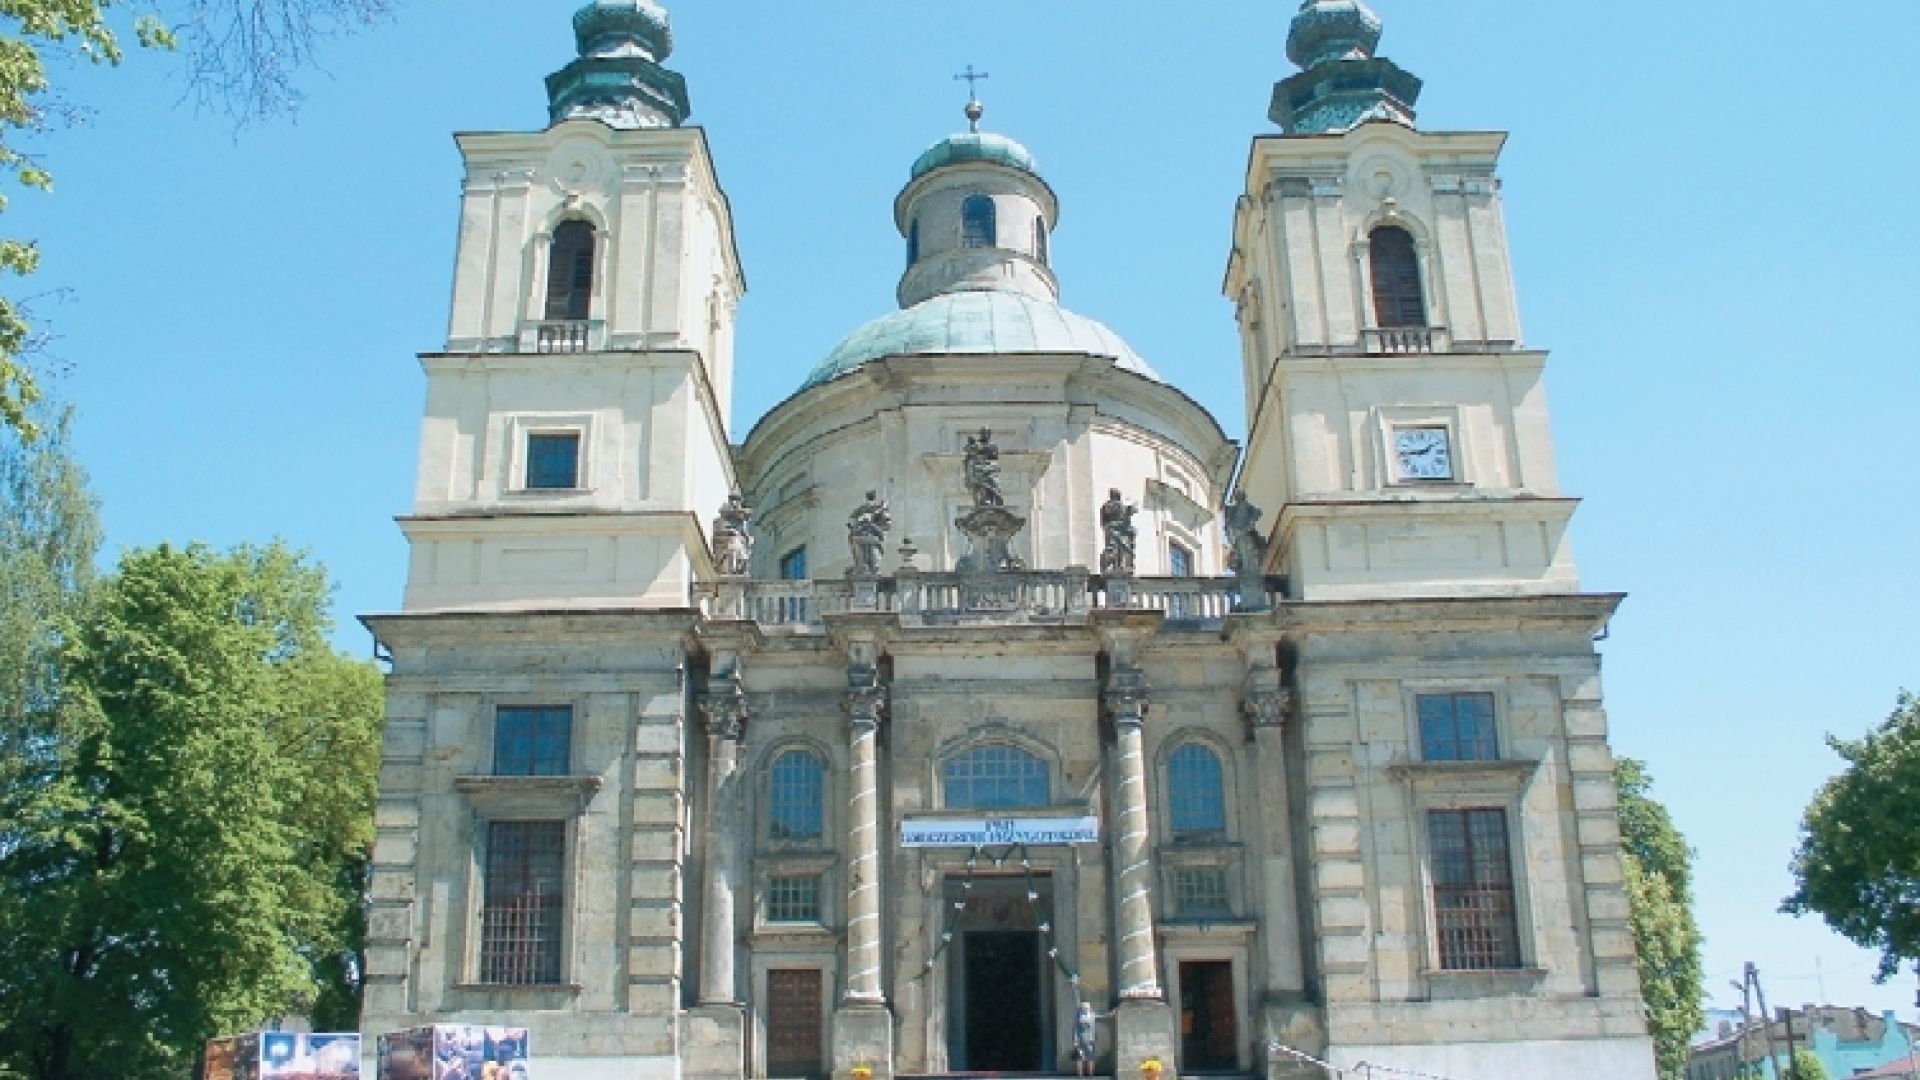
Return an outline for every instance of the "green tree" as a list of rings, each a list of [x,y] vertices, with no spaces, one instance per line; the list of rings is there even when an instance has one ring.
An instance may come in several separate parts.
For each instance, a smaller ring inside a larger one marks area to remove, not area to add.
[[[1785,1076],[1782,1080],[1831,1080],[1830,1075],[1816,1056],[1806,1049],[1796,1048],[1793,1052]]]
[[[1797,887],[1782,903],[1782,910],[1797,915],[1818,913],[1832,929],[1859,945],[1880,951],[1879,980],[1893,975],[1902,960],[1920,960],[1920,798],[1920,699],[1903,690],[1891,715],[1861,740],[1844,740],[1829,736],[1828,744],[1846,763],[1845,768],[1817,791],[1803,816],[1798,847],[1790,864]]]
[[[42,161],[22,149],[21,137],[47,129],[62,110],[50,107],[54,89],[48,74],[48,57],[80,57],[98,63],[117,64],[122,60],[121,35],[128,30],[141,45],[183,49],[192,93],[200,103],[221,109],[243,122],[289,108],[298,100],[293,75],[312,61],[317,42],[331,33],[371,22],[388,12],[391,0],[157,0],[156,11],[142,14],[118,28],[108,19],[118,0],[0,0],[0,177],[10,176],[24,188],[50,191],[54,180]],[[38,346],[26,312],[15,298],[0,293],[0,428],[33,436],[32,406],[40,394],[29,360]],[[37,268],[40,254],[34,242],[0,236],[0,275],[27,276]],[[0,212],[6,208],[7,196],[0,192]]]
[[[43,762],[41,774],[0,790],[0,1073],[48,1079],[179,1077],[205,1038],[292,1011],[351,1008],[362,865],[370,838],[380,719],[378,673],[337,653],[326,644],[328,587],[323,570],[278,544],[217,553],[201,545],[128,552],[59,646],[55,699],[30,717]]]
[[[22,742],[27,714],[44,706],[53,692],[53,657],[62,625],[77,617],[93,578],[93,562],[101,536],[96,504],[87,487],[85,474],[68,449],[70,413],[42,408],[36,410],[46,435],[31,443],[0,426],[0,769],[21,763],[30,748]]]
[[[1616,763],[1616,779],[1620,794],[1619,812],[1631,924],[1636,942],[1639,971],[1660,1075],[1664,1080],[1684,1078],[1691,1038],[1704,1021],[1701,955],[1702,936],[1695,921],[1691,888],[1692,854],[1664,805],[1651,796],[1652,779],[1641,761],[1623,758]]]

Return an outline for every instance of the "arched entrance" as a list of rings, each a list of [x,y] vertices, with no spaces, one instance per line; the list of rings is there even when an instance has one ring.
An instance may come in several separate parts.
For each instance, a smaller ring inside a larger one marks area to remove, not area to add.
[[[1054,964],[1047,951],[1051,938],[1040,929],[1053,907],[1052,877],[1037,873],[1030,879],[1024,876],[973,876],[946,876],[943,895],[948,910],[963,904],[953,925],[953,939],[946,948],[948,1068],[959,1072],[1046,1072],[1056,1069]]]

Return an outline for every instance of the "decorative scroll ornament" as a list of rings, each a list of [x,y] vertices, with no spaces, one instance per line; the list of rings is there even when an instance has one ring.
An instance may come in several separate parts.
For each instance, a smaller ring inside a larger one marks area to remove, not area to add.
[[[864,501],[853,512],[848,521],[848,537],[852,563],[851,573],[870,576],[878,575],[886,537],[893,525],[890,509],[884,500],[879,499],[876,491],[868,491]]]
[[[750,717],[750,710],[741,676],[737,668],[727,674],[709,678],[707,699],[700,705],[709,733],[724,740],[737,741],[742,738],[746,724]]]
[[[737,491],[730,494],[712,522],[712,550],[717,572],[727,576],[747,575],[754,541],[749,529],[749,520],[753,510],[745,505],[741,493]]]
[[[1256,691],[1248,694],[1242,705],[1250,730],[1282,728],[1293,717],[1295,700],[1293,691],[1289,687],[1270,690]]]
[[[1101,571],[1103,575],[1131,575],[1135,569],[1137,538],[1137,529],[1132,522],[1138,508],[1123,501],[1119,488],[1110,489],[1108,500],[1101,507],[1099,516],[1104,540],[1100,561]]]

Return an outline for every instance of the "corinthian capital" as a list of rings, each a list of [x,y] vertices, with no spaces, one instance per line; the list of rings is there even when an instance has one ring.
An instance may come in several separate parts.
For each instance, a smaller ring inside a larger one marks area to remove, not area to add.
[[[1142,671],[1137,665],[1122,663],[1115,665],[1109,675],[1103,696],[1104,704],[1117,725],[1138,725],[1144,722],[1150,706],[1151,687]]]
[[[725,674],[710,677],[706,697],[700,706],[709,734],[722,740],[737,741],[743,736],[750,712],[740,672],[736,669]]]
[[[1250,728],[1255,731],[1262,729],[1280,729],[1292,717],[1294,709],[1294,693],[1288,687],[1249,692],[1243,702],[1242,708]]]

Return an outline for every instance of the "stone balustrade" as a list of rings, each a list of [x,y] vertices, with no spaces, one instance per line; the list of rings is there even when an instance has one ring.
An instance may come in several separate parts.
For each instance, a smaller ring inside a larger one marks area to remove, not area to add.
[[[1024,571],[975,574],[905,570],[878,579],[869,590],[848,579],[781,581],[730,579],[700,585],[697,599],[706,618],[752,621],[767,629],[804,633],[823,631],[825,616],[859,610],[895,614],[906,625],[981,624],[1073,624],[1086,622],[1091,611],[1120,609],[1164,612],[1170,624],[1200,628],[1221,626],[1238,601],[1236,578],[1138,577],[1109,581],[1080,567],[1054,571]],[[1276,589],[1268,594],[1269,603],[1285,599]]]

